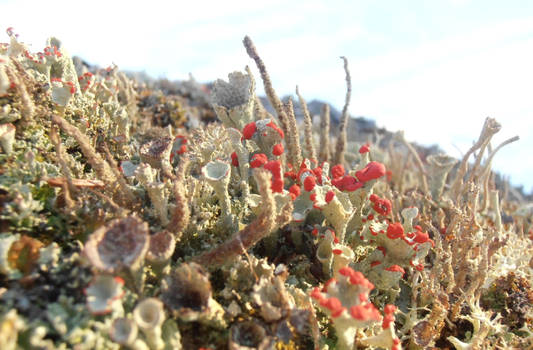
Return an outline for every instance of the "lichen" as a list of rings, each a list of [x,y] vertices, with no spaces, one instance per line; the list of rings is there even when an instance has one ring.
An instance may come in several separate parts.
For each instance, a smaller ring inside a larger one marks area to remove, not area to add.
[[[303,116],[300,126],[292,99],[285,103],[278,98],[264,64],[250,38],[244,40],[246,51],[257,64],[274,114],[267,112],[256,93],[252,71],[228,73],[229,81],[217,80],[213,86],[191,81],[179,82],[144,80],[126,75],[115,65],[101,70],[70,57],[58,38],[50,38],[42,52],[33,52],[8,28],[9,43],[0,46],[0,349],[120,349],[242,349],[465,348],[530,348],[533,344],[532,304],[533,248],[533,204],[512,199],[490,168],[495,153],[516,137],[490,148],[491,138],[502,126],[488,117],[477,140],[460,161],[411,144],[399,133],[395,135],[377,129],[350,135],[348,111],[351,85],[347,59],[343,57],[348,89],[338,133],[328,105],[323,105],[320,122],[313,125],[314,112],[297,90]]]

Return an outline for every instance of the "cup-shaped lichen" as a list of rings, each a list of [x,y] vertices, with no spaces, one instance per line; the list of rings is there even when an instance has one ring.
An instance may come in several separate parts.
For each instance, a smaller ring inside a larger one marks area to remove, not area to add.
[[[135,322],[131,319],[121,317],[114,320],[109,331],[109,335],[112,340],[117,343],[124,346],[132,346],[137,338],[138,332],[138,328]]]
[[[164,310],[163,304],[158,298],[147,298],[138,304],[133,311],[133,318],[146,337],[151,349],[158,350],[162,349],[165,346],[162,338],[162,325],[166,318]]]
[[[239,72],[233,72],[228,75],[229,83],[220,79],[216,80],[213,85],[212,98],[212,103],[217,115],[226,127],[231,127],[240,130],[248,123],[253,120],[253,111],[255,96],[255,88],[253,79],[250,75]]]
[[[159,274],[167,267],[176,245],[176,240],[173,234],[165,230],[150,236],[150,242],[149,249],[146,256],[146,259],[156,274]]]
[[[195,263],[184,263],[174,270],[162,283],[162,288],[161,299],[174,315],[185,321],[193,321],[207,317],[211,310],[211,304],[216,303],[212,298],[212,290],[208,275],[201,266]]]
[[[208,163],[202,168],[202,174],[207,182],[213,187],[218,198],[223,216],[228,217],[231,213],[231,204],[229,195],[228,191],[228,187],[230,179],[231,166],[227,163],[220,161],[216,160]]]
[[[140,156],[142,161],[148,163],[153,167],[157,169],[161,169],[164,165],[169,165],[171,152],[173,144],[171,137],[162,137],[147,142],[142,145],[139,151]]]
[[[105,275],[96,275],[93,280],[85,290],[87,305],[90,312],[95,315],[99,315],[108,314],[120,305],[120,300],[124,294],[123,288],[124,282],[121,278],[103,274]]]
[[[140,269],[149,246],[148,224],[133,215],[122,219],[115,219],[108,224],[96,230],[89,238],[85,245],[84,253],[95,268],[111,273],[118,272],[125,268],[133,270]]]
[[[229,346],[229,350],[265,349],[271,340],[264,327],[259,324],[258,321],[244,321],[233,325],[230,329]]]

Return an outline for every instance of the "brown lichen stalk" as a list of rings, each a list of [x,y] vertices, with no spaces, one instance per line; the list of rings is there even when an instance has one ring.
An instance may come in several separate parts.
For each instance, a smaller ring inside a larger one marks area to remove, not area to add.
[[[298,86],[296,88],[296,93],[299,99],[300,104],[304,117],[304,126],[305,144],[306,148],[307,156],[312,162],[317,162],[316,154],[313,142],[312,123],[312,118],[310,114],[305,100],[302,96],[299,91]]]
[[[346,148],[347,141],[347,137],[346,130],[349,116],[348,109],[350,103],[351,97],[351,78],[350,73],[348,67],[348,61],[346,57],[342,56],[344,63],[344,67],[346,78],[347,89],[346,94],[345,101],[339,126],[339,134],[337,139],[335,159],[335,164],[344,164],[344,155]]]

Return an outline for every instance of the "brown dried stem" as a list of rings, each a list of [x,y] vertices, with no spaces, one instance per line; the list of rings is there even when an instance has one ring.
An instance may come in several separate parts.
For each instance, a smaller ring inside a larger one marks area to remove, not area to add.
[[[71,124],[59,115],[52,115],[52,121],[56,124],[66,133],[77,141],[84,155],[89,163],[95,171],[98,177],[106,184],[106,188],[112,193],[120,192],[121,197],[124,196],[126,203],[121,203],[129,207],[136,202],[135,197],[129,188],[116,175],[109,163],[104,160],[96,151],[92,146],[87,136],[81,132],[78,128]]]
[[[320,149],[319,158],[321,162],[329,162],[330,158],[330,108],[328,104],[323,104],[321,113],[320,132]]]
[[[499,144],[495,149],[490,152],[487,160],[486,160],[484,169],[482,171],[481,179],[483,179],[485,192],[484,195],[484,199],[481,211],[485,210],[488,204],[489,194],[489,188],[488,184],[490,179],[491,169],[492,160],[496,153],[503,147],[511,143],[515,142],[519,140],[519,136],[515,136],[508,139]]]
[[[486,146],[492,136],[499,131],[501,127],[499,123],[495,120],[491,118],[487,118],[483,126],[481,133],[477,142],[467,151],[462,160],[458,171],[457,172],[454,182],[451,187],[451,192],[457,203],[459,203],[460,197],[464,191],[463,180],[465,174],[467,170],[469,156],[476,151],[476,150]],[[482,155],[481,151],[477,158],[480,159]],[[467,182],[471,179],[473,172],[472,172]]]
[[[77,190],[73,183],[69,167],[63,157],[63,149],[62,149],[58,131],[56,126],[53,126],[50,131],[50,139],[56,150],[57,160],[60,166],[62,171],[66,178],[66,183],[63,183],[61,187],[62,187],[64,194],[65,203],[67,208],[69,209],[73,208],[74,204],[72,200],[71,194],[76,194]]]
[[[26,122],[32,119],[35,113],[35,105],[32,98],[29,95],[27,87],[23,80],[24,79],[19,79],[18,74],[15,72],[8,66],[6,72],[11,82],[15,85],[15,89],[18,91],[22,104],[21,113],[22,119]],[[18,70],[24,72],[24,70],[16,60],[11,60],[17,67]]]
[[[175,199],[175,207],[170,221],[166,229],[176,235],[181,234],[188,226],[190,218],[190,211],[185,184],[186,175],[190,162],[189,158],[182,157],[179,164],[176,177],[173,184],[173,188]]]
[[[349,116],[348,109],[350,103],[351,97],[351,78],[350,73],[348,67],[348,62],[347,57],[341,56],[344,62],[344,69],[345,71],[347,88],[345,102],[342,112],[341,118],[339,126],[339,134],[337,138],[336,150],[335,161],[336,164],[344,164],[345,161],[344,157],[347,141],[347,132],[346,130]]]
[[[273,89],[271,81],[265,65],[261,58],[259,56],[256,48],[251,39],[247,36],[244,37],[243,43],[246,49],[248,55],[254,60],[261,75],[266,93],[269,100],[273,107],[276,111],[282,127],[285,133],[287,133],[289,129],[285,130],[288,125],[286,115],[283,109],[282,103]]]
[[[296,86],[296,93],[299,99],[300,104],[304,117],[304,126],[305,144],[306,148],[307,156],[312,162],[317,162],[316,154],[313,142],[312,123],[312,119],[309,112],[308,107],[305,100],[302,96],[299,91],[298,86]]]
[[[300,156],[299,139],[297,129],[290,126],[292,123],[287,115],[282,103],[272,86],[272,84],[264,63],[259,56],[256,48],[251,39],[246,35],[243,41],[248,55],[254,60],[261,75],[263,81],[265,92],[271,104],[276,112],[282,128],[287,138],[288,138],[287,143],[288,152],[290,156],[290,160],[294,163],[296,159],[291,159],[294,158],[296,153],[298,153],[298,160]],[[295,137],[298,142],[296,145],[293,141]],[[290,135],[296,132],[296,135]],[[300,162],[295,165],[299,166]]]
[[[289,132],[287,136],[288,145],[289,151],[289,162],[297,168],[301,163],[301,150],[300,146],[299,135],[297,127],[292,98],[289,98],[288,102],[285,105],[285,109],[287,113],[289,124]]]

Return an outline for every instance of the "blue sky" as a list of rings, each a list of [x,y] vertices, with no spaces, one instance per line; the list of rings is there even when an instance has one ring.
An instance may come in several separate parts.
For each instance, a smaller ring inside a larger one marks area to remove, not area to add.
[[[508,175],[514,184],[523,184],[528,192],[533,186],[533,158],[527,150],[533,150],[533,1],[490,1],[458,0],[436,1],[271,1],[267,2],[237,1],[95,1],[79,3],[74,1],[24,1],[0,0],[0,27],[14,26],[23,41],[30,43],[35,51],[41,50],[47,36],[54,35],[61,39],[70,52],[90,62],[104,66],[114,63],[127,70],[143,70],[156,77],[185,80],[190,72],[200,82],[226,77],[227,73],[253,65],[242,46],[242,39],[247,33],[253,39],[270,72],[274,86],[280,95],[293,93],[296,84],[306,99],[320,98],[342,109],[345,91],[344,73],[339,55],[349,59],[353,85],[351,114],[369,117],[391,130],[404,130],[408,139],[426,144],[437,143],[453,156],[460,157],[478,136],[486,116],[494,117],[503,125],[502,130],[495,138],[495,144],[518,134],[521,140],[502,149],[495,159],[494,167]]]

